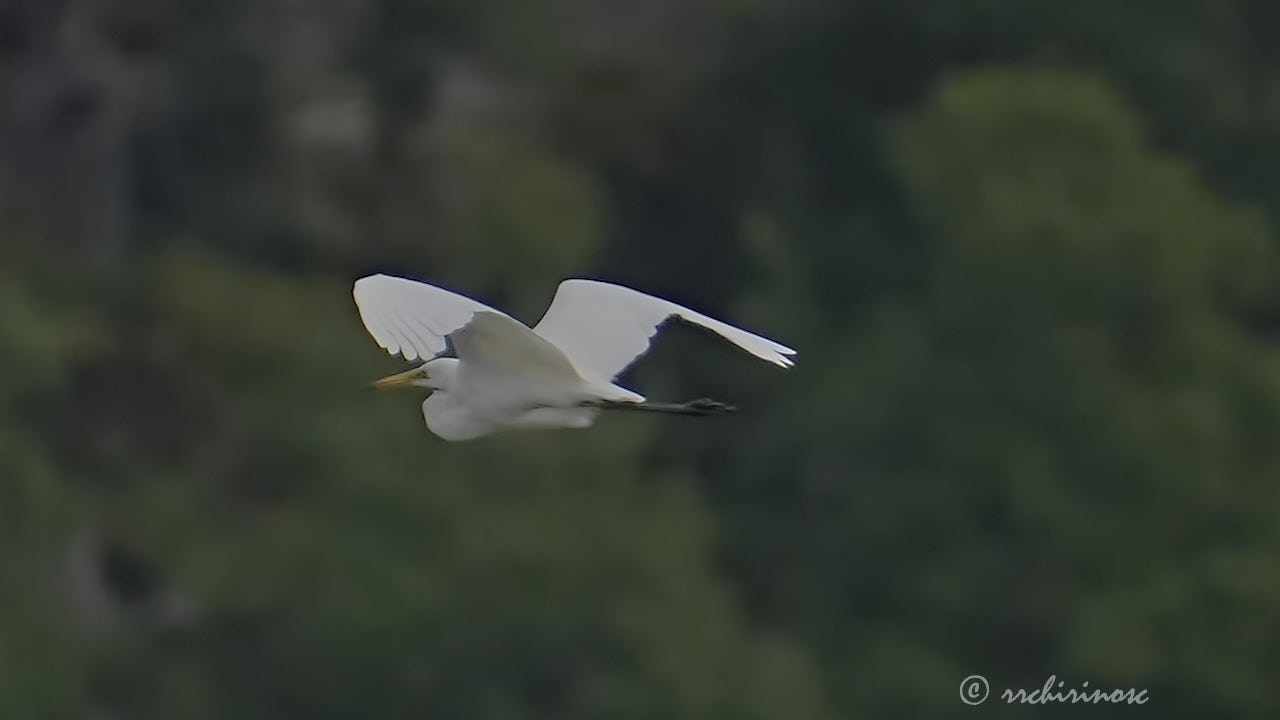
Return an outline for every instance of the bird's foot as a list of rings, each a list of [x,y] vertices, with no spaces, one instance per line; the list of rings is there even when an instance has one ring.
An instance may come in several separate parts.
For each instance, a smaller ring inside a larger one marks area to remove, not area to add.
[[[700,398],[685,403],[683,406],[693,413],[703,415],[719,414],[735,412],[738,408],[728,404],[707,398]]]

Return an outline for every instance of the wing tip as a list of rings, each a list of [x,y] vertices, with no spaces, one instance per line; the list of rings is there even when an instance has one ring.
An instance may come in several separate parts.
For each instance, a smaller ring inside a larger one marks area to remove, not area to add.
[[[379,347],[394,357],[398,356],[409,362],[415,362],[426,357],[413,346],[382,327],[386,322],[378,319],[374,306],[367,306],[362,300],[363,291],[376,292],[375,287],[379,285],[387,286],[386,281],[401,282],[413,282],[406,279],[382,273],[375,273],[356,279],[352,287],[352,295],[357,307],[358,314],[366,330]],[[377,294],[365,296],[376,305]]]
[[[780,367],[785,368],[792,368],[795,364],[795,355],[797,355],[797,351],[774,341],[768,339],[766,348],[763,352],[753,351],[756,356]]]

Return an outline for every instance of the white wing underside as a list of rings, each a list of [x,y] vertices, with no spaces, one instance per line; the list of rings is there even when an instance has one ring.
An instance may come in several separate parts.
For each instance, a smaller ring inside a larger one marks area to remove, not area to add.
[[[353,296],[365,327],[379,345],[393,355],[400,354],[408,361],[427,360],[445,351],[447,347],[447,336],[466,325],[477,311],[485,311],[506,317],[504,313],[471,299],[437,287],[397,277],[382,275],[373,275],[358,280],[354,285]]]
[[[751,354],[781,367],[792,367],[795,351],[781,344],[719,321],[680,305],[621,286],[592,280],[572,279],[560,283],[553,301],[534,331],[560,349],[583,375],[608,381],[615,378],[647,351],[660,325],[672,317],[709,329]]]

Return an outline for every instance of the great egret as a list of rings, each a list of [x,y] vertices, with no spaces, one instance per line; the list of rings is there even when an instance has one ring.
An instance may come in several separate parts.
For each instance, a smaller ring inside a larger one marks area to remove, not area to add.
[[[376,388],[426,387],[433,391],[422,405],[428,429],[448,441],[474,439],[506,429],[583,428],[591,426],[603,409],[628,409],[701,415],[732,410],[729,406],[705,399],[681,404],[648,403],[643,396],[611,382],[646,351],[659,326],[673,316],[714,331],[755,356],[785,368],[793,365],[793,349],[667,301],[618,285],[574,278],[562,282],[542,319],[532,328],[489,306],[438,287],[402,278],[378,274],[356,280],[353,295],[364,326],[383,349],[408,361],[426,360],[421,366],[376,381]],[[442,357],[451,345],[456,357]]]

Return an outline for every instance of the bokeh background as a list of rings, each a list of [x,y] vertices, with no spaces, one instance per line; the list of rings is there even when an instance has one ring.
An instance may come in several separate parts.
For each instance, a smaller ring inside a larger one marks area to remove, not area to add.
[[[1268,0],[545,0],[5,0],[0,10],[0,718],[105,720],[337,718],[791,720],[922,717],[1276,717],[1280,707],[1280,291],[1275,223],[1280,204],[1280,6]],[[415,394],[370,394],[366,382],[404,367],[366,337],[350,298],[352,280],[377,270],[427,279],[536,320],[563,276],[588,276],[633,284],[798,347],[798,367],[783,373],[689,328],[672,328],[626,382],[658,400],[716,397],[744,408],[731,418],[606,417],[595,430],[516,434],[451,445],[427,433]],[[1009,707],[994,697],[1005,687],[1037,689],[1051,673],[1073,686],[1147,688],[1147,706]],[[989,678],[994,696],[978,709],[960,703],[959,680],[976,672]]]

